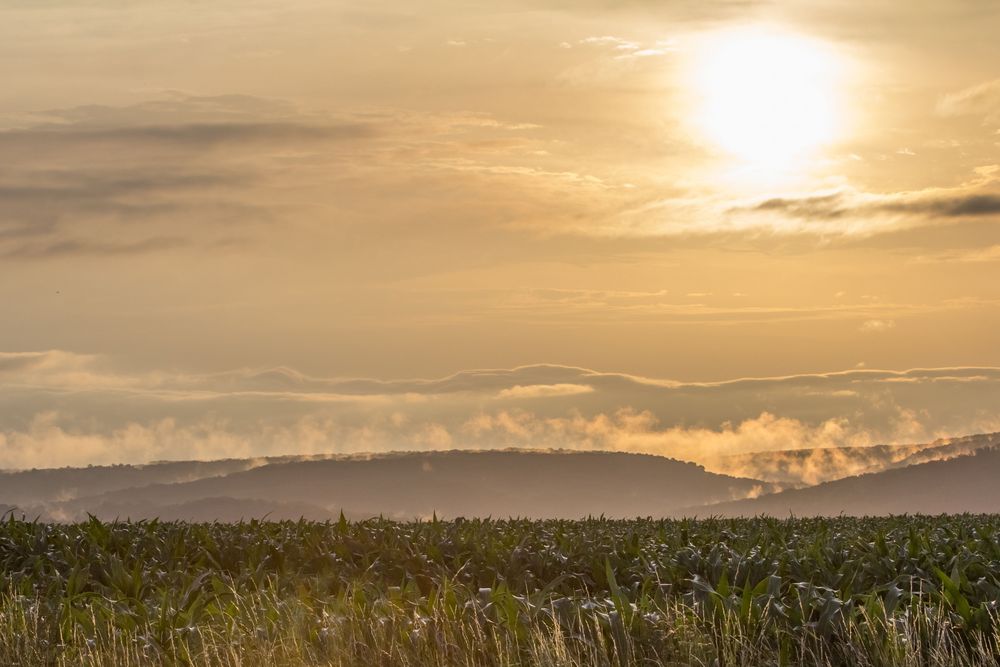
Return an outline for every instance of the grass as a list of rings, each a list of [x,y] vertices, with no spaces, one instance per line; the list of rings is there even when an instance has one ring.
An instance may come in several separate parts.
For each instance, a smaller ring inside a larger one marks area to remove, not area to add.
[[[996,538],[1000,516],[712,520],[467,521],[201,524],[144,522],[53,525],[10,520],[0,523],[0,665],[529,665],[562,666],[603,665],[1000,665],[1000,547]]]

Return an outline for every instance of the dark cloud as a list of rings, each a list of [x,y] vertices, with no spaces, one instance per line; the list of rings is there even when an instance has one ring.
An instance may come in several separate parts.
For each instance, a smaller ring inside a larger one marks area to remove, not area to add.
[[[92,256],[111,257],[149,253],[195,245],[196,238],[202,246],[215,236],[212,227],[225,228],[229,220],[260,220],[266,214],[254,207],[229,199],[225,193],[251,185],[255,176],[220,170],[214,173],[195,167],[186,171],[178,164],[158,170],[121,168],[45,171],[5,177],[0,171],[0,256],[11,259],[32,260]],[[187,220],[199,220],[198,234],[180,234]]]
[[[800,218],[818,218],[826,220],[842,217],[848,210],[844,197],[841,193],[834,193],[797,198],[770,198],[752,207],[752,210],[759,212],[777,212],[787,215]]]
[[[32,182],[26,184],[24,176],[4,182],[0,181],[0,216],[11,217],[11,212],[19,207],[35,208],[46,203],[80,206],[125,197],[143,198],[153,195],[166,195],[198,189],[248,185],[248,176],[231,173],[210,172],[205,170],[178,171],[177,164],[157,172],[132,169],[124,169],[43,171],[27,174]]]
[[[852,198],[848,193],[833,193],[795,198],[770,198],[745,209],[732,209],[766,213],[776,213],[800,219],[829,220],[855,215],[859,216],[884,213],[941,218],[960,218],[1000,214],[1000,195],[977,193],[958,193],[946,196],[930,196],[919,194],[908,196],[881,196],[869,198]]]
[[[992,215],[1000,213],[1000,195],[989,195],[981,194],[963,196],[945,199],[931,200],[924,202],[912,202],[903,205],[903,212],[917,213],[922,212],[938,216],[953,217]],[[893,210],[894,206],[886,205],[886,210]]]

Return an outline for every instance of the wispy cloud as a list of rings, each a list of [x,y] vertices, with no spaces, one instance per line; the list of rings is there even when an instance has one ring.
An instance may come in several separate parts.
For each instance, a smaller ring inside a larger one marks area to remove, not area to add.
[[[677,49],[676,44],[673,40],[659,40],[652,44],[647,44],[611,35],[599,35],[589,37],[579,40],[578,44],[588,46],[599,46],[611,49],[616,60],[623,60],[654,57],[666,55]]]
[[[569,396],[587,393],[594,391],[593,387],[587,385],[565,384],[531,385],[518,385],[499,391],[498,397],[507,399],[536,398],[560,396]]]
[[[275,205],[252,195],[253,189],[270,181],[283,154],[314,151],[340,143],[369,140],[375,132],[372,123],[336,120],[300,113],[286,105],[240,96],[205,97],[175,96],[164,100],[125,107],[90,106],[44,112],[28,123],[0,130],[0,147],[6,158],[0,170],[0,256],[22,260],[50,260],[56,258],[117,257],[187,248],[214,248],[249,234],[253,224],[273,218]]]
[[[879,333],[884,332],[895,327],[895,321],[891,320],[873,319],[864,321],[860,327],[860,331],[868,333]]]
[[[938,112],[944,115],[982,115],[988,120],[995,120],[1000,119],[1000,78],[980,83],[958,91],[947,94],[940,99],[937,108]]]

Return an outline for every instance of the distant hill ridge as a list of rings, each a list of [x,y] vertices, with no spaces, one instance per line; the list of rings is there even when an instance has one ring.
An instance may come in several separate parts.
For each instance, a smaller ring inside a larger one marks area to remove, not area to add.
[[[975,512],[1000,512],[1000,434],[985,434],[937,441],[929,444],[831,450],[795,450],[726,457],[733,472],[759,471],[763,480],[720,473],[719,469],[648,454],[589,451],[501,450],[380,453],[339,456],[291,456],[199,462],[193,461],[0,472],[0,511],[57,521],[77,521],[91,514],[104,518],[148,518],[231,521],[252,518],[325,520],[345,514],[353,519],[379,515],[394,518],[477,516],[550,518],[718,515],[803,515]],[[786,480],[826,464],[837,478],[803,488]],[[852,466],[875,469],[846,477]]]
[[[60,471],[44,499],[37,487],[27,501],[19,484],[0,487],[0,503],[17,506],[24,513],[68,522],[92,513],[103,518],[213,518],[212,499],[218,504],[217,518],[233,519],[239,512],[237,500],[246,504],[246,518],[270,513],[273,518],[303,509],[303,514],[320,517],[345,510],[355,517],[380,515],[403,519],[428,516],[561,517],[607,516],[611,517],[670,516],[683,506],[724,501],[771,491],[777,487],[758,481],[708,472],[700,465],[647,454],[605,452],[492,450],[419,453],[283,461],[254,466],[244,462],[220,462],[207,468],[179,467],[170,474],[214,473],[196,479],[164,481],[165,473],[151,465],[152,471],[113,467],[100,470],[95,482],[93,468],[70,496],[67,491],[74,482],[71,468]],[[23,474],[36,482],[47,477],[36,471],[6,474],[10,481]],[[79,494],[81,488],[96,489],[95,493]],[[20,499],[5,489],[20,489]]]
[[[684,509],[684,513],[701,516],[754,516],[758,515],[787,516],[879,515],[896,514],[1000,513],[1000,446],[983,447],[970,454],[841,479],[805,488],[789,490],[760,497]]]
[[[837,447],[794,449],[756,452],[716,457],[702,461],[708,471],[759,479],[789,487],[808,486],[853,476],[968,454],[983,448],[1000,445],[1000,432],[939,439],[926,444],[877,445],[862,447]]]

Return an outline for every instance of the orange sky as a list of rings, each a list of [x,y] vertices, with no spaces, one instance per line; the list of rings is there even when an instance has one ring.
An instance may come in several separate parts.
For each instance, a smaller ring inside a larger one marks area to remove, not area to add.
[[[62,454],[55,442],[92,437],[92,460],[116,459],[115,432],[132,427],[153,433],[163,420],[230,438],[243,453],[267,449],[262,433],[313,418],[392,425],[392,436],[337,435],[337,448],[403,448],[439,426],[440,445],[480,444],[463,425],[498,414],[497,397],[540,420],[652,411],[655,432],[690,427],[720,432],[765,413],[812,430],[834,421],[851,425],[838,441],[919,438],[989,427],[999,416],[993,379],[1000,349],[1000,20],[996,2],[700,2],[513,0],[506,2],[338,2],[45,2],[6,2],[0,12],[0,180],[0,392],[19,406],[0,418],[0,467]],[[920,380],[927,393],[905,396],[879,379],[884,414],[832,400],[804,407],[801,395],[776,392],[727,410],[691,404],[689,413],[613,389],[575,390],[580,378],[545,378],[534,391],[516,379],[423,409],[387,399],[363,421],[356,406],[334,414],[314,397],[292,416],[274,396],[250,408],[217,407],[250,391],[243,384],[192,399],[192,381],[281,367],[310,378],[439,378],[483,368],[510,369],[538,363],[689,383],[874,369],[978,368],[940,374],[982,384],[960,419],[943,415],[953,381]],[[141,440],[120,457],[138,461],[167,446]],[[205,435],[198,456],[234,451]],[[333,448],[332,435],[309,446]]]

